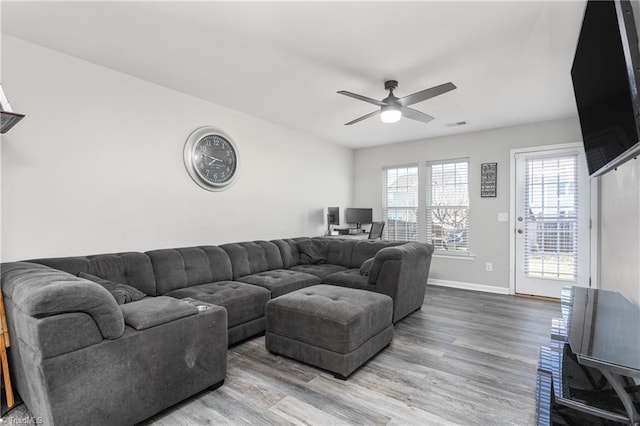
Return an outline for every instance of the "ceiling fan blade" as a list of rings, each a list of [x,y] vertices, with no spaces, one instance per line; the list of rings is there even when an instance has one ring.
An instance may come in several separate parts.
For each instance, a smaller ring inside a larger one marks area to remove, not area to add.
[[[383,106],[387,104],[380,101],[371,98],[346,91],[339,91],[336,93],[340,94],[360,100],[366,102],[379,106]]]
[[[449,82],[444,84],[420,91],[410,95],[404,97],[399,99],[399,103],[403,106],[408,106],[440,95],[457,88],[453,83]]]
[[[402,115],[403,117],[427,123],[435,119],[431,116],[415,109],[406,107],[401,108]]]
[[[345,125],[349,125],[354,124],[361,121],[374,116],[380,113],[380,111],[379,110],[365,115],[347,123],[345,123]]]

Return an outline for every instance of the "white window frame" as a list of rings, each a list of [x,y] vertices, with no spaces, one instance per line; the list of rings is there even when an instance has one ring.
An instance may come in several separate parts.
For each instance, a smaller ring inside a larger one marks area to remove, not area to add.
[[[381,175],[382,215],[382,219],[385,223],[385,226],[383,234],[383,239],[396,239],[412,241],[420,241],[420,231],[421,225],[420,214],[421,210],[420,201],[420,166],[417,162],[416,163],[408,164],[388,166],[383,167]],[[415,185],[416,197],[416,206],[400,206],[388,207],[388,187],[387,185],[388,181],[387,177],[390,170],[407,169],[416,168],[416,181]],[[415,234],[407,238],[392,238],[389,233],[393,227],[388,218],[388,209],[403,209],[408,211],[415,208],[416,224]]]
[[[435,255],[469,258],[475,257],[470,253],[470,233],[471,199],[470,186],[471,162],[469,157],[463,158],[447,159],[426,162],[425,185],[426,200],[424,205],[425,209],[426,241],[431,244],[433,240],[432,233],[432,223],[431,218],[432,204],[432,167],[436,165],[440,165],[456,163],[466,163],[467,167],[467,178],[466,183],[467,195],[468,205],[454,206],[449,206],[466,208],[467,212],[466,227],[464,231],[464,237],[466,240],[466,250],[450,250],[444,249],[444,245],[440,245],[434,244]]]

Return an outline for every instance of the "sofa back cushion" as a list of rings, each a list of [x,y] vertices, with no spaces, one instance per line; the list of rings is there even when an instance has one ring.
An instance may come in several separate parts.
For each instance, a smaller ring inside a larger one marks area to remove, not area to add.
[[[216,246],[193,247],[153,250],[146,253],[150,258],[156,278],[158,295],[162,295],[174,290],[203,284],[232,279],[232,268],[230,258],[224,250]]]
[[[283,267],[287,269],[300,264],[300,253],[298,247],[298,243],[301,241],[307,241],[312,239],[308,237],[298,237],[294,238],[273,240],[271,242],[275,244],[279,248],[283,262]]]
[[[156,281],[150,259],[146,254],[137,252],[120,253],[96,255],[77,257],[50,258],[31,260],[27,262],[37,263],[61,270],[76,276],[82,272],[115,282],[132,286],[150,296],[156,296]]]
[[[344,265],[350,268],[357,268],[361,267],[364,261],[375,256],[377,252],[384,248],[406,244],[406,241],[392,241],[370,240],[358,240],[354,246],[350,260],[350,265]]]
[[[326,263],[343,266],[350,269],[352,266],[352,255],[355,247],[359,240],[353,239],[336,239],[328,238],[327,242]],[[357,265],[358,268],[361,265]]]
[[[310,238],[306,239],[301,239],[296,242],[299,254],[299,264],[303,265],[314,264],[322,264],[327,263],[327,252],[328,240],[319,238]]]
[[[252,242],[245,242],[225,244],[220,246],[227,254],[231,262],[234,280],[241,277],[269,270],[282,269],[284,265],[280,251],[277,245],[272,242],[264,241],[254,241]]]

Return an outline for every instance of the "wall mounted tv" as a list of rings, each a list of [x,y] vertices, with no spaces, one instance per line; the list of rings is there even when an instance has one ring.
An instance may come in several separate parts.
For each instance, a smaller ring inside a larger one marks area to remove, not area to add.
[[[638,84],[640,73],[640,55],[635,21],[630,2],[618,0],[591,0],[587,3],[571,72],[580,123],[590,176],[597,176],[617,167],[640,153],[640,100],[638,94]]]
[[[345,213],[345,220],[347,224],[356,224],[358,228],[363,224],[368,224],[372,223],[372,208],[346,208]]]

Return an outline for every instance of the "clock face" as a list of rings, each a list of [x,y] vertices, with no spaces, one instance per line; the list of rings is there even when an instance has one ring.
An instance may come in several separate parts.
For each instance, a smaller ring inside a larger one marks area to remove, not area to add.
[[[194,150],[193,161],[196,170],[200,177],[206,181],[215,184],[223,184],[227,182],[234,176],[237,163],[237,155],[235,149],[227,139],[220,135],[214,134],[210,134],[200,139],[195,146]]]
[[[212,191],[217,191],[225,189],[234,181],[238,170],[238,151],[232,140],[224,133],[213,127],[202,127],[194,131],[187,140],[184,151],[185,166],[192,179],[203,188]]]

